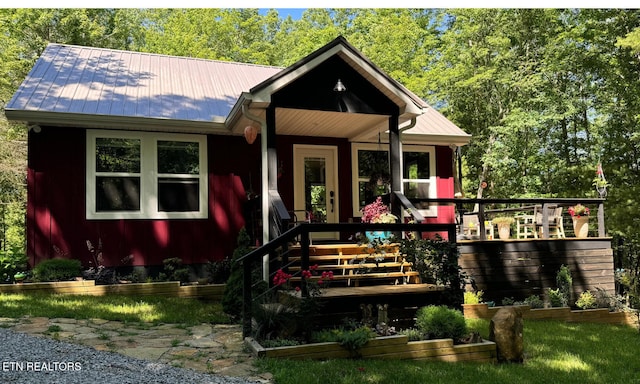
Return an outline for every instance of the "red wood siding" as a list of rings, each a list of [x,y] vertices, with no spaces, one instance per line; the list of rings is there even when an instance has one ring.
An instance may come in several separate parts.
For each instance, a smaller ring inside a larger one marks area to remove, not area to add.
[[[105,266],[121,266],[121,259],[129,255],[133,255],[133,265],[160,265],[165,258],[180,257],[185,264],[197,264],[230,256],[234,248],[237,233],[244,224],[243,207],[246,196],[243,181],[228,168],[236,165],[241,171],[244,167],[220,155],[219,147],[228,150],[226,143],[218,143],[219,136],[210,136],[208,140],[209,156],[209,219],[192,220],[85,220],[85,130],[76,128],[43,127],[40,133],[30,133],[29,145],[27,228],[27,251],[32,266],[43,260],[57,256],[70,257],[81,260],[85,266],[89,266],[92,260],[86,246],[87,239],[95,245],[102,239]]]

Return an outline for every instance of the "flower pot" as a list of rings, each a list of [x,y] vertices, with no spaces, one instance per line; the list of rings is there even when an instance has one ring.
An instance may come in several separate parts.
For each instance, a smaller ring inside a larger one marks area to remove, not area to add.
[[[502,240],[509,239],[510,237],[510,225],[508,224],[498,224],[498,234],[500,239]]]
[[[574,216],[572,218],[575,237],[580,238],[584,238],[588,237],[588,232],[589,228],[588,223],[588,216],[579,216],[581,217]]]

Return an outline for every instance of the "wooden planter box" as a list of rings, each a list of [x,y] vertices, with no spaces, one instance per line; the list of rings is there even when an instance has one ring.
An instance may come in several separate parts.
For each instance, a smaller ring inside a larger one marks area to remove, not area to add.
[[[336,342],[330,342],[293,346],[269,348],[264,348],[255,340],[251,338],[246,338],[245,343],[256,357],[264,357],[294,359],[328,359],[360,357],[370,359],[400,359],[423,360],[456,362],[461,361],[496,362],[496,344],[487,340],[480,343],[455,345],[452,339],[445,339],[409,342],[407,335],[397,335],[376,338],[371,340],[355,353],[342,347]]]
[[[615,324],[619,324],[637,326],[637,318],[633,313],[621,312],[611,312],[605,308],[582,310],[573,310],[568,307],[563,307],[532,309],[528,305],[520,306],[523,310],[523,319],[553,320],[571,322],[585,322]],[[466,318],[472,318],[491,319],[502,306],[490,307],[486,304],[463,304],[463,313]]]
[[[43,282],[35,283],[9,284],[0,284],[0,293],[14,293],[41,292],[65,294],[90,295],[100,296],[110,294],[139,295],[152,295],[167,296],[189,298],[205,298],[215,300],[221,300],[224,290],[225,284],[197,285],[191,285],[181,286],[179,281],[148,283],[136,283],[109,285],[96,285],[94,280],[82,280],[78,281]]]

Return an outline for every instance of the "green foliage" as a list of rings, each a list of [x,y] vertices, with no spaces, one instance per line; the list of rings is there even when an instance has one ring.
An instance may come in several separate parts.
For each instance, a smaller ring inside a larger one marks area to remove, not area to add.
[[[228,279],[230,275],[231,271],[231,259],[228,257],[226,257],[222,260],[210,261],[209,260],[205,266],[210,282],[216,284],[220,284],[225,283]]]
[[[237,260],[251,251],[251,241],[245,228],[244,227],[238,232],[237,245],[232,255],[231,262],[231,270],[229,278],[226,283],[222,301],[224,312],[235,318],[239,318],[242,314],[243,300],[243,268],[242,264],[237,262]],[[253,264],[252,272],[253,290],[253,297],[255,298],[266,290],[268,284],[262,280],[262,276],[261,259]]]
[[[559,307],[566,306],[566,299],[563,294],[560,290],[559,288],[553,289],[549,288],[547,292],[548,292],[548,296],[551,307]]]
[[[442,305],[440,306],[428,306],[419,308],[416,314],[416,325],[419,330],[430,339],[451,338],[455,341],[463,338],[468,333],[464,316],[461,311],[449,308],[446,306]]]
[[[530,306],[531,309],[542,308],[544,308],[544,303],[542,299],[537,295],[532,295],[526,298],[525,298],[524,302],[525,304]]]
[[[35,281],[66,281],[81,275],[81,264],[79,260],[69,259],[49,259],[41,262],[34,267],[32,271]]]
[[[335,329],[318,331],[314,333],[312,337],[313,342],[338,342],[343,347],[351,352],[355,352],[367,344],[369,340],[375,337],[376,333],[366,326],[362,326],[354,329],[350,329],[343,327]]]
[[[190,273],[189,268],[182,267],[182,258],[168,258],[163,260],[163,271],[158,276],[158,281],[180,281],[181,283],[185,283],[190,281]]]
[[[18,272],[26,271],[27,267],[27,257],[20,249],[15,248],[11,249],[5,250],[0,250],[0,283],[8,283],[13,282],[15,274]]]
[[[484,292],[481,290],[475,292],[471,291],[465,291],[464,294],[464,304],[478,304],[483,302],[483,296]]]
[[[568,306],[568,304],[571,300],[573,288],[573,282],[570,269],[562,264],[556,275],[556,281],[557,287],[562,294],[563,306]]]
[[[422,340],[423,336],[421,332],[418,329],[414,328],[408,328],[406,329],[400,330],[398,333],[402,335],[406,335],[407,336],[409,341],[417,341]]]
[[[445,286],[447,289],[442,296],[444,301],[442,304],[458,307],[463,303],[465,280],[466,275],[458,264],[459,250],[456,244],[445,241],[438,237],[434,240],[428,239],[402,239],[400,242],[400,253],[404,256],[405,260],[412,263],[414,270],[418,271],[423,282]]]
[[[582,292],[579,297],[575,304],[578,308],[583,309],[593,309],[598,307],[596,297],[588,290],[583,292]]]
[[[514,305],[515,303],[515,301],[513,297],[504,297],[501,302],[502,306],[507,306]]]

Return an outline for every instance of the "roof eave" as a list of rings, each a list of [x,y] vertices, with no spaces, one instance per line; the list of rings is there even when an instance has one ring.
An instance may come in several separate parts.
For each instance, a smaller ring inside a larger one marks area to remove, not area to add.
[[[401,137],[402,143],[407,144],[418,144],[445,145],[449,146],[450,145],[463,146],[469,144],[472,137],[471,135],[454,135],[422,134],[416,134],[404,133]]]
[[[30,125],[61,126],[87,128],[116,129],[147,131],[157,131],[212,134],[230,134],[229,130],[225,126],[223,117],[215,118],[211,121],[199,121],[168,118],[157,118],[122,116],[52,112],[51,112],[6,109],[5,114],[8,120],[21,121]]]

